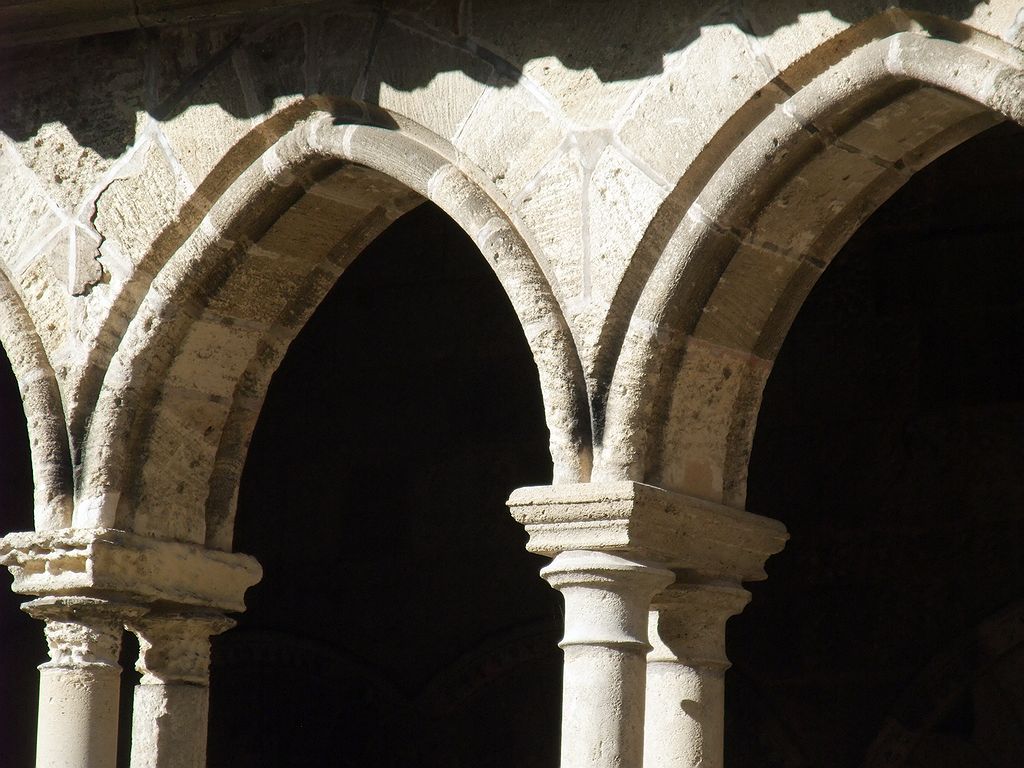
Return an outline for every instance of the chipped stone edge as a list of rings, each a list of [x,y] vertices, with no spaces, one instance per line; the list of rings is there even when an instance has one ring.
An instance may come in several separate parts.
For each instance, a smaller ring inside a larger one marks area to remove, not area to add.
[[[83,529],[66,528],[57,530],[13,533],[0,540],[0,565],[8,566],[14,577],[13,592],[30,595],[69,595],[102,596],[112,593],[135,598],[142,602],[204,607],[231,612],[244,611],[244,591],[261,579],[262,569],[258,562],[248,555],[211,550],[190,544],[156,539],[107,528]]]

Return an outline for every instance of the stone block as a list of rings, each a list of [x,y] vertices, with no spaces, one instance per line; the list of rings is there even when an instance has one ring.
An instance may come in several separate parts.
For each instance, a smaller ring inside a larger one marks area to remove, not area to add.
[[[933,88],[926,87],[911,92],[883,107],[838,135],[842,141],[885,160],[892,162],[902,160],[924,143],[943,130],[978,113],[982,108],[976,103],[950,93]]]
[[[759,363],[746,353],[691,339],[687,345],[682,365],[676,380],[669,414],[663,422],[671,427],[663,435],[660,455],[665,458],[658,472],[658,484],[706,499],[722,500],[725,489],[725,469],[728,463],[728,436],[732,427],[736,402],[743,388],[743,380]]]
[[[616,112],[626,106],[642,81],[662,75],[665,57],[685,47],[696,36],[700,22],[720,10],[716,4],[674,5],[652,0],[625,3],[603,0],[588,3],[576,13],[566,13],[564,6],[544,0],[530,0],[522,4],[475,4],[471,10],[469,35],[516,67],[550,94],[576,128],[587,129],[607,126]]]
[[[95,528],[91,529],[65,529],[43,532],[12,533],[0,540],[0,563],[11,568],[15,578],[13,589],[20,594],[38,595],[107,593],[112,592],[136,596],[145,601],[217,608],[230,611],[244,611],[243,597],[246,589],[259,581],[263,571],[254,558],[238,553],[220,552],[180,542],[155,539],[117,530]]]
[[[315,88],[315,67],[319,64],[314,60],[307,60],[307,28],[304,20],[295,19],[281,24],[268,25],[258,34],[245,36],[242,46],[246,54],[245,59],[252,86],[251,96],[256,101],[248,106],[254,114],[271,115],[301,99]]]
[[[465,4],[457,0],[385,0],[383,6],[389,13],[397,16],[408,23],[412,24],[416,22],[434,30],[453,36],[457,36],[463,33],[461,26],[463,13],[462,8]]]
[[[750,239],[759,246],[797,256],[808,254],[815,242],[832,220],[839,216],[860,193],[887,170],[870,156],[836,146],[829,146],[797,170],[773,196],[751,225]]]
[[[990,0],[986,2],[958,2],[951,0],[945,10],[954,22],[936,16],[929,20],[929,28],[934,29],[938,36],[946,37],[949,31],[955,33],[946,39],[956,39],[964,34],[965,28],[981,31],[981,39],[987,36],[1001,40],[1024,51],[1024,8],[1018,0]],[[932,6],[921,1],[903,6],[910,10],[915,10],[915,6]],[[935,14],[934,7],[921,7],[921,11],[930,11]]]
[[[52,357],[74,337],[70,327],[71,314],[69,306],[72,300],[65,286],[66,271],[61,275],[56,271],[61,268],[67,270],[67,250],[60,247],[62,243],[54,237],[40,256],[24,269],[19,278],[19,291],[45,348],[51,354],[51,362],[56,369],[60,366]]]
[[[371,65],[366,86],[366,99],[413,120],[445,139],[453,139],[473,111],[493,73],[490,65],[469,51],[431,37],[422,32],[391,21],[384,25]]]
[[[175,171],[161,149],[155,142],[151,142],[119,178],[113,180],[96,201],[95,228],[108,240],[118,243],[120,253],[126,257],[132,267],[141,263],[158,235],[176,220],[180,209],[186,198],[186,194]],[[119,278],[126,279],[129,275],[120,273]]]
[[[485,94],[468,120],[456,140],[456,147],[483,170],[494,184],[511,199],[520,193],[526,184],[537,176],[546,162],[565,138],[565,130],[556,114],[524,85],[501,80]]]
[[[581,296],[584,288],[583,267],[585,254],[582,201],[584,171],[579,150],[573,147],[555,157],[527,187],[518,206],[518,211],[541,247],[555,277],[555,294],[569,300]]]
[[[312,264],[321,259],[351,231],[354,226],[371,211],[364,208],[356,207],[316,194],[306,194],[282,215],[259,241],[259,247]],[[360,184],[362,173],[349,176],[353,198],[363,197],[366,204],[387,204],[389,195],[394,190],[384,190],[384,194],[367,184]],[[372,177],[365,177],[366,182],[372,182]]]
[[[549,556],[574,551],[608,551],[623,553],[671,568],[739,580],[761,580],[767,577],[762,567],[766,558],[782,549],[788,537],[785,526],[780,522],[700,499],[635,482],[622,481],[519,488],[507,500],[512,516],[525,527],[530,536],[528,550]]]
[[[317,27],[314,33],[319,52],[317,66],[317,89],[321,94],[346,98],[354,96],[354,92],[363,75],[368,60],[373,31],[377,21],[375,15],[350,13],[328,15],[314,20]]]
[[[762,207],[769,203],[783,180],[793,175],[826,146],[822,136],[808,132],[799,121],[780,108],[776,108],[748,131],[743,140],[715,169],[710,179],[698,191],[697,203],[706,214],[720,226],[738,232],[746,231]]]
[[[253,128],[251,115],[243,95],[243,88],[230,58],[225,58],[188,94],[188,105],[162,122],[160,128],[193,186],[198,187],[229,150]]]
[[[836,3],[823,4],[817,8],[809,8],[805,0],[785,0],[778,2],[763,0],[744,0],[741,5],[745,20],[764,55],[777,73],[785,73],[796,63],[812,54],[824,62],[841,55],[842,42],[835,48],[829,46],[830,41],[836,41],[843,32],[885,11],[889,4],[883,0],[846,0]]]
[[[759,113],[769,111],[781,98],[781,91],[769,84],[770,76],[743,34],[733,26],[728,24],[704,27],[697,38],[684,50],[669,60],[664,75],[651,82],[637,100],[619,129],[620,140],[671,183],[677,180],[740,109],[750,109],[752,119]],[[741,130],[733,130],[728,138],[735,143],[742,136]]]
[[[258,247],[251,247],[244,258],[244,265],[235,269],[208,303],[210,312],[225,323],[235,322],[260,327],[269,326],[299,290],[303,280],[313,266],[308,262],[274,253]]]
[[[144,449],[144,461],[139,461],[139,472],[135,479],[136,493],[130,524],[133,531],[145,535],[197,543],[206,541],[205,502],[209,492],[209,481],[223,423],[227,413],[229,403],[166,386]]]
[[[38,253],[44,240],[52,236],[64,221],[33,174],[23,169],[13,149],[0,141],[0,199],[5,202],[0,208],[0,253],[11,272],[16,275],[24,271]]]
[[[151,58],[152,84],[149,96],[149,105],[153,115],[159,119],[168,119],[182,109],[181,99],[191,87],[194,79],[200,78],[203,71],[216,67],[218,62],[228,58],[239,43],[245,28],[244,23],[220,21],[201,25],[167,26],[152,31],[148,51]]]
[[[263,329],[242,326],[238,324],[227,325],[203,319],[194,322],[187,337],[179,344],[179,351],[172,366],[167,375],[167,383],[181,392],[188,392],[191,397],[214,397],[228,400],[232,398],[238,376],[254,355]]]
[[[694,332],[695,337],[720,346],[746,350],[754,348],[779,299],[783,294],[799,266],[800,261],[782,253],[743,245],[734,254],[716,289],[706,303]]]
[[[667,192],[613,147],[607,147],[601,154],[593,171],[587,191],[590,241],[590,264],[593,300],[605,307],[610,306],[624,272],[641,238]]]
[[[109,166],[134,143],[138,128],[145,117],[143,88],[144,52],[140,36],[132,32],[39,47],[23,59],[13,59],[2,68],[4,109],[0,115],[0,130],[13,140],[25,164],[34,171],[42,186],[65,211],[76,214]]]

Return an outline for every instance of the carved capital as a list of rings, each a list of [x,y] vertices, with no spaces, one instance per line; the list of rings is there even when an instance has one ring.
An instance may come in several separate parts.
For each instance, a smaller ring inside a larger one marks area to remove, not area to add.
[[[136,668],[142,676],[141,685],[187,684],[205,686],[209,684],[210,638],[234,626],[235,621],[217,613],[172,613],[153,612],[129,622],[128,627],[139,639],[140,653]]]
[[[530,537],[527,547],[532,552],[549,556],[572,550],[618,552],[639,560],[659,563],[702,579],[738,581],[757,580],[766,578],[763,566],[767,557],[783,549],[788,534],[780,522],[721,505],[635,482],[623,481],[522,488],[512,493],[508,503],[513,517],[525,526]]]
[[[565,601],[565,636],[560,644],[562,648],[585,645],[612,647],[646,652],[649,648],[646,632],[648,610],[652,596],[672,582],[673,575],[670,571],[607,553],[580,551],[561,553],[541,571],[542,577],[563,594]]]
[[[725,624],[730,617],[741,612],[750,600],[750,594],[737,583],[696,583],[678,582],[653,598],[650,614],[649,634],[652,649],[648,656],[649,663],[664,662],[680,663],[713,671],[723,672],[730,666],[725,647]]]
[[[119,671],[118,659],[125,622],[144,612],[143,608],[94,598],[80,597],[46,597],[26,603],[22,607],[30,616],[45,621],[45,634],[51,659],[40,668],[86,669]]]

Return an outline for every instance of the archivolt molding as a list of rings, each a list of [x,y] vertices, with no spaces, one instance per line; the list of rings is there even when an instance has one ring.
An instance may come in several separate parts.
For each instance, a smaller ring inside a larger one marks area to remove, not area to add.
[[[585,480],[590,469],[590,437],[582,370],[569,330],[543,269],[517,226],[449,145],[415,124],[391,113],[320,103],[320,109],[300,120],[242,171],[153,280],[109,367],[88,432],[74,525],[107,525],[229,549],[237,484],[251,432],[271,376],[291,340],[350,261],[393,220],[425,198],[438,205],[472,236],[510,297],[537,362],[550,432],[556,482]]]
[[[794,90],[783,73],[767,90],[769,101],[748,107],[759,121],[740,135],[717,160],[702,156],[696,165],[710,170],[699,188],[685,175],[649,227],[648,233],[669,232],[632,313],[610,384],[603,431],[596,442],[595,479],[635,479],[742,508],[745,499],[746,467],[762,391],[775,356],[797,311],[824,268],[861,223],[918,169],[966,139],[1007,118],[1024,123],[1024,75],[1021,52],[972,30],[959,30],[960,43],[930,38],[917,26],[836,54],[832,64]]]
[[[34,521],[37,530],[56,529],[70,525],[72,504],[72,463],[61,395],[57,380],[29,314],[6,271],[0,272],[0,341],[12,366],[20,388],[28,431],[34,480]]]

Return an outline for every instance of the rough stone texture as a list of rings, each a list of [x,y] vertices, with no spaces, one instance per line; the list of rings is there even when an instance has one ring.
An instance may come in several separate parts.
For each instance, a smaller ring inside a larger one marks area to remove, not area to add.
[[[604,0],[591,4],[587,13],[565,15],[560,8],[543,0],[532,0],[522,4],[495,6],[474,6],[470,20],[470,35],[501,55],[550,95],[573,125],[582,129],[605,128],[636,92],[637,82],[662,74],[664,55],[686,45],[696,33],[697,19],[716,10],[717,4],[688,8],[670,7],[654,0],[625,4]]]
[[[576,147],[570,146],[547,164],[531,181],[521,193],[518,211],[537,239],[552,267],[559,293],[570,303],[586,294],[588,287],[584,269],[588,250],[584,237],[583,201],[585,171],[583,154]]]
[[[244,555],[210,551],[178,542],[160,541],[123,532],[100,529],[65,529],[46,533],[17,533],[0,540],[0,558],[15,576],[14,590],[22,594],[47,595],[71,593],[124,594],[138,600],[233,610],[241,609],[244,590],[260,579],[261,569],[252,558]]]
[[[806,3],[790,0],[776,3],[750,2],[749,0],[741,3],[743,17],[756,44],[774,73],[782,73],[816,48],[830,42],[858,22],[863,22],[884,11],[888,5],[878,0],[845,0],[836,4],[835,9],[820,6],[808,8]]]
[[[44,597],[25,604],[24,609],[31,615],[46,622],[45,632],[51,659],[40,667],[40,699],[36,763],[39,767],[62,768],[85,764],[111,768],[115,765],[120,668],[117,662],[120,649],[124,621],[142,611],[128,605],[90,597]]]
[[[77,4],[43,0],[0,10],[0,282],[0,334],[18,376],[33,446],[40,528],[67,529],[68,552],[57,541],[7,551],[24,591],[111,590],[143,603],[189,590],[167,547],[230,547],[236,494],[250,436],[275,367],[330,288],[387,225],[424,200],[432,200],[472,237],[507,297],[535,362],[522,375],[541,384],[555,483],[572,488],[646,482],[701,503],[704,541],[744,503],[748,461],[764,383],[796,313],[839,247],[915,171],[1005,117],[1022,120],[1024,15],[1013,0],[912,2],[895,9],[875,0],[708,3],[594,2],[579,10],[546,0],[500,3],[399,0],[377,3],[160,2]],[[695,544],[668,533],[665,563]],[[107,558],[103,536],[122,537],[127,555]],[[162,700],[141,695],[142,720],[155,718]],[[157,731],[142,729],[138,739],[155,738],[148,754],[166,752]],[[703,681],[673,669],[675,685]],[[632,545],[628,524],[618,531],[618,546]],[[394,442],[416,440],[396,428]]]
[[[318,49],[318,54],[313,62],[307,61],[307,70],[316,66],[320,93],[343,97],[359,97],[355,90],[365,83],[365,71],[378,17],[368,14],[332,14],[315,20]]]
[[[232,55],[221,59],[219,64],[203,78],[200,84],[189,93],[188,99],[177,113],[162,122],[161,130],[175,154],[193,187],[198,186],[236,141],[251,130],[250,112]]]
[[[2,122],[3,131],[14,143],[24,162],[60,207],[70,214],[78,215],[84,212],[104,171],[131,146],[145,116],[143,109],[144,52],[138,36],[123,34],[110,41],[88,39],[40,50],[22,59],[11,57],[4,66],[6,108]],[[102,66],[103,76],[93,78],[97,65]]]
[[[627,552],[643,560],[661,563],[675,570],[684,570],[708,579],[727,577],[737,580],[764,579],[763,564],[768,556],[781,550],[787,537],[784,526],[778,522],[638,483],[596,483],[517,489],[509,499],[509,509],[530,535],[529,550],[550,556],[573,551]]]
[[[615,296],[623,273],[649,222],[664,197],[664,189],[613,147],[607,147],[601,154],[594,166],[587,191],[589,263],[593,298],[606,313]]]
[[[111,267],[112,278],[120,282],[127,280],[135,267],[142,261],[158,235],[175,221],[175,215],[185,201],[188,192],[166,153],[157,141],[151,139],[140,152],[137,160],[110,182],[96,202],[95,228],[104,238],[106,245],[112,241],[117,244],[118,253],[129,260],[131,266],[125,271]]]
[[[412,119],[444,139],[455,139],[485,90],[485,86],[492,73],[491,66],[469,52],[433,38],[424,33],[397,23],[387,23],[381,33],[372,60],[365,89],[365,99]]]
[[[630,110],[619,131],[623,142],[667,180],[676,181],[739,108],[768,99],[770,94],[761,93],[772,77],[745,36],[734,25],[722,24],[702,28],[700,36],[682,51],[667,60],[665,74],[649,84]],[[693,77],[695,71],[712,73],[711,78]],[[701,109],[692,109],[695,104],[703,105]]]
[[[25,169],[12,145],[4,143],[0,145],[0,194],[9,203],[3,207],[0,222],[0,241],[3,247],[3,257],[8,269],[16,275],[21,275],[38,253],[40,242],[51,236],[62,223],[62,219],[57,208],[31,173]]]
[[[528,181],[535,178],[565,138],[565,129],[561,122],[560,115],[541,99],[539,95],[521,83],[499,81],[496,88],[488,89],[455,141],[457,148],[487,173],[498,189],[511,199],[519,198]]]

